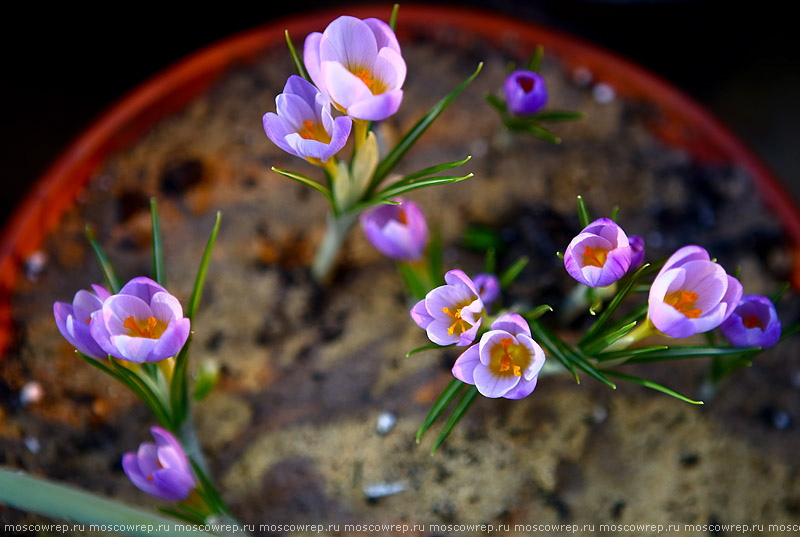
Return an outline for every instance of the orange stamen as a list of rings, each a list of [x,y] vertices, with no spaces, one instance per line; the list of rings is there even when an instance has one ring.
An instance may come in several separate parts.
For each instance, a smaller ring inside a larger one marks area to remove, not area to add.
[[[399,222],[403,225],[407,225],[408,221],[407,220],[407,216],[404,210],[401,207],[398,212],[398,216],[397,218]]]
[[[608,250],[600,249],[595,250],[590,246],[586,246],[585,249],[583,259],[585,266],[593,266],[601,268],[603,267],[606,260],[608,254]]]
[[[702,313],[702,309],[693,309],[695,301],[697,301],[698,297],[697,293],[681,290],[670,294],[665,297],[664,302],[673,307],[688,318],[698,318]]]
[[[503,356],[500,357],[499,364],[499,371],[504,372],[512,370],[514,376],[521,376],[521,367],[515,364],[508,351],[513,342],[512,338],[505,338],[500,341],[500,343],[503,348]]]
[[[131,331],[140,337],[151,339],[157,339],[158,337],[155,331],[158,323],[156,319],[151,315],[147,320],[147,325],[143,328],[141,328],[132,315],[125,319],[123,326]]]
[[[465,331],[466,322],[462,319],[461,314],[462,308],[457,308],[454,314],[450,312],[449,308],[445,307],[442,310],[444,313],[454,319],[454,321],[448,329],[448,335],[453,335],[457,328],[459,334]]]
[[[757,327],[764,331],[764,327],[760,320],[754,315],[749,316],[742,319],[743,324],[746,328],[751,329]]]

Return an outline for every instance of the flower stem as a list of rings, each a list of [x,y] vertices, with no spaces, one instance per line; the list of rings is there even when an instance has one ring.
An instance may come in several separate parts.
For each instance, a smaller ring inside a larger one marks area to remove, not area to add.
[[[325,236],[317,251],[312,265],[311,272],[314,279],[318,282],[323,282],[328,276],[338,256],[340,250],[347,236],[357,220],[358,215],[353,213],[335,216],[329,212]]]
[[[355,149],[357,152],[365,141],[366,141],[369,127],[369,121],[355,119],[353,120],[354,130],[354,137]]]

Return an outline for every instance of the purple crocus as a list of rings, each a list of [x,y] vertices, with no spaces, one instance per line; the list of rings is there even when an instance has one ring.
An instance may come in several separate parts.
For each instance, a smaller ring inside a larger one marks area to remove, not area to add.
[[[287,81],[282,93],[276,97],[276,105],[277,113],[267,112],[263,118],[263,124],[266,134],[278,147],[291,154],[308,160],[318,165],[326,161],[341,150],[345,145],[350,133],[352,122],[349,117],[341,116],[334,119],[331,113],[331,104],[327,98],[308,81],[296,75],[291,75]]]
[[[103,302],[111,295],[106,289],[98,285],[92,285],[93,293],[82,289],[76,293],[71,304],[60,302],[54,303],[53,310],[57,326],[63,337],[74,347],[84,355],[98,359],[107,359],[108,355],[95,341],[90,332],[90,323],[92,314],[102,308]]]
[[[456,269],[445,273],[446,285],[435,288],[413,307],[410,313],[411,317],[421,328],[425,329],[430,340],[435,343],[442,346],[454,344],[465,347],[473,342],[480,327],[485,311],[484,304],[474,283],[463,271]]]
[[[571,241],[564,254],[564,261],[567,272],[577,281],[590,287],[603,287],[608,286],[624,276],[631,264],[631,249],[628,238],[622,228],[611,219],[601,218],[591,223]]]
[[[349,16],[342,16],[330,23],[323,33],[314,32],[307,37],[304,46],[304,62],[310,76],[316,86],[333,101],[334,105],[349,116],[356,119],[374,121],[386,119],[397,111],[403,98],[402,86],[406,75],[406,66],[396,37],[389,25],[379,19],[371,18],[363,20]]]
[[[539,111],[547,103],[548,95],[545,81],[542,76],[535,72],[527,70],[516,70],[509,75],[505,80],[504,85],[504,91],[508,110],[515,115],[530,115]]]
[[[681,248],[669,258],[656,277],[650,289],[648,316],[655,327],[664,334],[676,338],[682,338],[714,329],[722,323],[732,314],[742,295],[742,285],[737,279],[727,274],[723,267],[711,261],[708,252],[700,246],[692,245]]]
[[[775,306],[769,298],[759,295],[744,295],[738,305],[730,316],[721,324],[720,329],[733,346],[739,347],[758,346],[764,348],[772,347],[779,341],[781,334],[781,324],[778,318]]]
[[[403,261],[415,261],[421,257],[427,245],[428,237],[428,228],[423,212],[416,203],[398,198],[392,199],[401,205],[382,205],[376,206],[361,213],[360,218],[361,227],[370,243],[380,252],[390,258]]]
[[[190,465],[182,447],[173,435],[161,427],[155,426],[150,429],[156,443],[142,443],[136,453],[130,452],[125,454],[122,459],[122,464],[124,472],[134,485],[151,496],[167,501],[176,502],[187,499],[195,487],[195,482]]]
[[[454,376],[463,382],[476,386],[480,394],[490,398],[520,399],[529,395],[533,392],[538,380],[538,374],[545,362],[544,350],[532,339],[529,325],[519,314],[509,313],[500,317],[492,323],[491,330],[483,334],[479,343],[471,346],[459,356],[452,369]]]
[[[481,299],[486,306],[490,304],[499,298],[501,292],[501,288],[499,280],[495,274],[482,273],[476,275],[474,278],[474,283]]]
[[[631,235],[629,238],[629,244],[631,248],[631,262],[629,270],[633,271],[639,268],[643,264],[645,255],[645,243],[643,237],[636,235]]]
[[[137,363],[158,361],[173,356],[178,353],[187,340],[190,330],[190,320],[183,317],[183,312],[180,302],[160,285],[147,277],[138,277],[128,282],[117,295],[112,295],[104,301],[102,307],[91,315],[90,329],[92,337],[105,352],[117,358]]]

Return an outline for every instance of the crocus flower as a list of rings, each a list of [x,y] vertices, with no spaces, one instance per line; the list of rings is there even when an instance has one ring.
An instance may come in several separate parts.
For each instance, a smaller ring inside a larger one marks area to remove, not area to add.
[[[547,103],[548,95],[545,81],[542,76],[535,72],[527,70],[516,70],[507,77],[504,83],[504,92],[508,109],[512,114],[519,115],[529,115],[538,112]]]
[[[631,249],[628,238],[622,228],[611,219],[601,218],[591,223],[571,241],[564,254],[564,261],[567,272],[577,281],[590,287],[604,287],[612,284],[625,275],[631,263]]]
[[[491,330],[483,334],[479,343],[471,346],[457,358],[452,371],[454,376],[463,382],[476,386],[480,394],[490,398],[520,399],[531,394],[536,386],[538,375],[545,361],[545,355],[540,346],[532,339],[530,329],[526,321],[519,314],[509,313],[500,317],[492,323]]]
[[[428,227],[423,213],[416,203],[396,198],[392,200],[401,203],[400,205],[378,205],[361,213],[360,220],[361,226],[369,242],[381,253],[395,260],[410,261],[418,260],[422,255],[426,247],[428,239]]]
[[[195,481],[187,458],[181,446],[174,436],[161,427],[155,426],[150,429],[156,443],[142,443],[136,453],[130,452],[125,454],[122,459],[122,465],[125,473],[135,486],[154,497],[164,500],[174,502],[186,499],[195,488]]]
[[[67,341],[80,352],[87,356],[98,359],[107,359],[107,355],[93,338],[90,332],[90,323],[92,314],[102,308],[103,303],[110,295],[109,291],[98,285],[92,285],[94,293],[84,290],[80,290],[75,294],[72,304],[56,302],[53,307],[54,315],[58,329]]]
[[[485,305],[491,304],[493,302],[500,296],[501,290],[499,279],[495,274],[482,273],[475,276],[474,283],[481,299]]]
[[[184,345],[188,337],[190,329],[190,319],[184,318],[180,302],[160,285],[147,277],[138,277],[128,282],[117,295],[112,295],[103,302],[102,308],[94,312],[91,316],[90,328],[92,337],[105,352],[117,358],[137,363],[158,361],[175,355]]]
[[[364,120],[383,120],[394,114],[398,109],[403,97],[402,85],[406,75],[406,68],[396,36],[388,24],[374,18],[362,20],[351,16],[342,16],[330,23],[323,33],[314,32],[307,37],[304,46],[304,62],[308,72],[315,85],[332,100],[335,106],[352,118]]]
[[[669,258],[656,277],[650,289],[648,316],[653,325],[664,334],[676,338],[682,338],[714,329],[732,314],[742,295],[742,285],[738,280],[728,275],[720,265],[711,261],[708,252],[700,246],[692,245],[681,248]]]
[[[629,238],[629,244],[631,248],[631,262],[629,270],[633,271],[639,268],[644,263],[645,249],[645,243],[643,237],[636,235],[631,235]]]
[[[341,116],[334,119],[331,113],[331,105],[328,99],[308,81],[296,75],[291,75],[287,81],[283,92],[276,97],[276,105],[277,113],[267,112],[263,118],[263,124],[266,134],[278,147],[291,154],[308,160],[316,165],[326,161],[344,147],[350,133],[352,122],[349,117]]]
[[[421,328],[425,329],[430,340],[435,343],[442,346],[454,344],[464,346],[471,344],[474,340],[480,327],[485,310],[484,304],[474,283],[463,271],[456,269],[445,273],[446,285],[435,288],[413,307],[410,313],[412,318]]]
[[[781,337],[781,324],[774,305],[769,298],[759,295],[744,295],[738,305],[730,316],[721,324],[720,329],[733,346],[739,347],[756,346],[767,348],[775,345]]]

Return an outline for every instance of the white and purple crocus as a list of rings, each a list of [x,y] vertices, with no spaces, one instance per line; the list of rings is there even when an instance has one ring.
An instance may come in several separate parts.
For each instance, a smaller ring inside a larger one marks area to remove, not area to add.
[[[546,103],[548,98],[548,94],[545,81],[542,76],[535,72],[527,70],[516,70],[509,75],[505,80],[504,85],[504,91],[508,110],[515,115],[530,115],[535,113],[542,109]]]
[[[544,365],[545,357],[543,350],[532,338],[530,329],[526,321],[519,314],[509,313],[500,317],[493,322],[490,330],[482,335],[479,343],[471,346],[459,356],[452,369],[453,375],[461,381],[475,386],[482,395],[489,398],[521,399],[531,394],[536,386],[539,372]]]
[[[758,346],[764,348],[772,347],[780,340],[781,332],[781,324],[774,305],[769,298],[759,295],[744,295],[730,316],[721,324],[720,329],[732,345],[737,347]]]
[[[566,270],[574,279],[583,284],[593,288],[609,286],[625,275],[631,265],[631,258],[632,254],[628,237],[619,225],[609,218],[601,218],[591,223],[578,234],[569,244],[564,255],[564,261]]]
[[[92,336],[90,330],[91,315],[102,309],[103,302],[111,295],[106,289],[98,285],[92,285],[93,293],[82,289],[76,293],[71,304],[60,302],[54,303],[53,310],[57,326],[61,334],[73,347],[86,356],[97,359],[107,359],[107,354],[98,344]]]
[[[351,130],[352,121],[348,116],[333,117],[331,113],[331,104],[327,97],[309,82],[299,76],[293,75],[287,80],[283,92],[276,97],[276,113],[268,112],[263,116],[263,125],[266,133],[272,142],[285,151],[298,157],[303,158],[316,165],[320,165],[339,152],[345,145]]]
[[[130,452],[125,454],[122,459],[122,466],[126,475],[136,487],[150,495],[160,499],[172,502],[186,500],[195,488],[195,482],[189,462],[180,444],[174,436],[164,429],[156,426],[150,429],[156,443],[147,442],[142,443],[136,453]]]
[[[669,258],[656,277],[651,287],[649,295],[648,317],[654,326],[665,335],[676,338],[683,338],[714,329],[730,317],[742,297],[742,285],[737,279],[727,274],[723,267],[711,261],[708,252],[700,246],[690,245],[679,249]]]
[[[355,119],[373,121],[386,119],[398,110],[403,96],[402,86],[406,76],[406,66],[396,37],[390,26],[379,19],[371,18],[363,20],[349,16],[342,16],[330,23],[323,33],[314,32],[307,37],[304,44],[304,63],[313,82],[333,103],[336,108]]]
[[[416,203],[398,198],[392,199],[401,205],[380,205],[362,212],[360,216],[360,223],[366,237],[375,248],[389,258],[400,261],[416,261],[422,257],[428,242],[428,228],[423,212]]]
[[[456,269],[445,273],[445,284],[432,290],[412,308],[410,315],[417,325],[426,330],[429,339],[435,344],[444,346],[454,344],[458,346],[469,346],[475,339],[486,311],[478,289],[473,282],[463,271]]]
[[[159,361],[176,355],[186,342],[190,331],[190,320],[184,317],[180,302],[160,285],[148,277],[138,277],[128,282],[117,294],[109,296],[103,301],[102,307],[91,313],[89,327],[92,338],[105,353],[119,359],[137,363]]]

